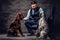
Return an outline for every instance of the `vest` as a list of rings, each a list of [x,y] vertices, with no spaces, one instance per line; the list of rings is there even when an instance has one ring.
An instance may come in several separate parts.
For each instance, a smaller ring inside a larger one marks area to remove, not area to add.
[[[30,11],[30,15],[35,22],[37,22],[39,20],[40,16],[39,14],[41,13],[39,11],[40,7],[35,8],[37,9],[31,9]],[[33,15],[32,10],[34,10],[34,14]]]

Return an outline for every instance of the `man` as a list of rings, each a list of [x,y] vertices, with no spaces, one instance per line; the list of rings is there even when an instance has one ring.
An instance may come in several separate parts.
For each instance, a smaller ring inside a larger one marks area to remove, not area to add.
[[[32,26],[36,24],[37,24],[38,21],[41,16],[42,18],[41,14],[44,12],[43,9],[37,6],[37,2],[33,1],[31,3],[31,7],[28,11],[27,16],[22,20],[25,20],[25,24],[27,28],[29,33],[31,33],[31,36],[34,35],[33,29],[37,29],[32,27]]]

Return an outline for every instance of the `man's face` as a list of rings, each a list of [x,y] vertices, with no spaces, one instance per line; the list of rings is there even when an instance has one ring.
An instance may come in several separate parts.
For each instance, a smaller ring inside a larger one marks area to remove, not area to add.
[[[31,4],[31,6],[34,10],[37,6],[37,4]]]

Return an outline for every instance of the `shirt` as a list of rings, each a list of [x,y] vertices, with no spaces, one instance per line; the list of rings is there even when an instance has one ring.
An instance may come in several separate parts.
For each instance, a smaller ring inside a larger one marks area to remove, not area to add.
[[[22,20],[28,20],[30,16],[30,10],[32,9],[29,9],[27,13],[27,16]],[[44,13],[43,9],[41,7],[39,10],[40,13]]]

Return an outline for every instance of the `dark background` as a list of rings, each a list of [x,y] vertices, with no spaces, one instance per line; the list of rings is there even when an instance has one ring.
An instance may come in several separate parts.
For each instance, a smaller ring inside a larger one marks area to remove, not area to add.
[[[27,12],[30,7],[30,2],[33,0],[0,0],[0,34],[2,34],[6,33],[6,31],[10,24],[13,20],[14,19],[16,14],[18,10],[22,10],[21,11],[25,17],[27,13]],[[44,9],[49,9],[44,11],[46,11],[46,13],[52,13],[52,16],[53,18],[50,24],[51,24],[51,25],[50,29],[53,34],[57,34],[58,35],[59,34],[60,36],[60,1],[58,0],[36,0],[39,6],[43,8]],[[26,29],[23,23],[22,22],[22,26],[23,32],[27,32],[24,30]]]

